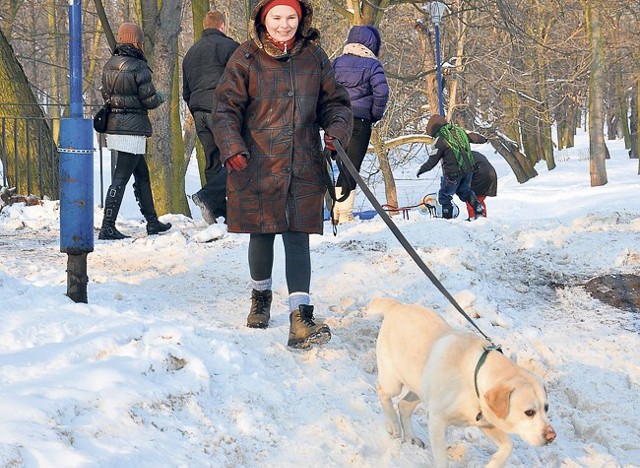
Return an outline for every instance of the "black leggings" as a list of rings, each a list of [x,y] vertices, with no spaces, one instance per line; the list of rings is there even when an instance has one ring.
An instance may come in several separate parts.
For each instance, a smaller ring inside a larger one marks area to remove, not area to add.
[[[135,183],[139,187],[151,184],[150,183],[150,176],[148,167],[144,155],[139,155],[118,151],[118,155],[116,165],[112,179],[112,186],[116,187],[119,186],[125,187],[127,184],[132,174],[133,174]]]
[[[285,251],[285,267],[286,279],[289,293],[300,292],[309,293],[311,272],[309,237],[308,233],[292,232],[281,233]],[[249,243],[248,258],[251,278],[255,281],[262,281],[272,277],[274,254],[274,246],[275,234],[251,234]]]

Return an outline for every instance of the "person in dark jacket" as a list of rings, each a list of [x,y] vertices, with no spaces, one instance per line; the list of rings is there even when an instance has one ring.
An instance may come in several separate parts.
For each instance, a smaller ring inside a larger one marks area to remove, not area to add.
[[[471,219],[476,219],[484,214],[483,207],[471,188],[474,166],[474,161],[470,143],[485,143],[487,139],[476,133],[468,133],[460,127],[450,123],[441,115],[433,114],[427,124],[426,133],[435,138],[429,158],[420,168],[417,173],[417,177],[435,167],[439,161],[442,166],[441,186],[438,195],[438,201],[442,207],[442,217],[446,219],[453,219],[453,211],[452,198],[455,193],[462,201],[470,203],[474,209],[476,215]]]
[[[152,73],[143,51],[144,36],[141,27],[133,23],[123,23],[118,29],[118,43],[111,58],[107,61],[103,69],[101,93],[103,98],[111,103],[111,113],[108,119],[106,134],[107,148],[118,153],[111,184],[107,192],[104,204],[104,216],[98,239],[115,240],[128,237],[117,230],[115,224],[126,186],[131,176],[134,176],[134,193],[147,224],[146,229],[149,236],[169,230],[172,224],[160,222],[155,211],[148,166],[145,160],[146,146],[146,139],[152,135],[152,127],[147,110],[157,108],[164,100],[164,96],[156,90],[152,82]]]
[[[183,75],[183,98],[193,116],[197,134],[205,152],[205,186],[191,197],[195,204],[201,209],[204,220],[209,224],[215,223],[217,218],[226,218],[226,184],[227,172],[220,160],[220,154],[210,127],[213,94],[228,60],[239,45],[239,43],[225,35],[226,23],[224,14],[219,11],[210,11],[204,17],[202,38],[187,51],[182,63]]]
[[[216,89],[212,114],[214,136],[220,148],[221,158],[228,170],[227,191],[228,196],[227,223],[229,232],[250,234],[248,258],[252,289],[252,304],[247,320],[247,327],[266,328],[269,322],[272,297],[272,276],[275,236],[280,234],[284,243],[287,285],[289,293],[290,324],[288,346],[300,348],[328,342],[332,335],[327,325],[316,321],[310,301],[311,263],[310,259],[309,234],[323,234],[324,161],[319,128],[325,129],[325,144],[335,150],[334,139],[347,146],[351,135],[353,118],[346,90],[336,82],[332,66],[325,51],[315,42],[320,33],[312,28],[313,2],[309,0],[260,0],[253,9],[250,22],[250,39],[241,45],[232,56]]]
[[[337,81],[346,88],[349,94],[354,118],[353,132],[346,152],[354,167],[359,171],[367,151],[372,131],[372,125],[382,119],[389,99],[389,89],[384,70],[378,58],[381,46],[381,39],[378,31],[374,26],[353,26],[349,32],[347,42],[343,50],[343,54],[335,60],[333,65]],[[332,215],[332,222],[341,224],[353,220],[353,209],[355,198],[356,182],[350,174],[341,172],[336,182],[336,196],[340,197],[345,193],[350,191],[348,198],[341,202],[336,202]]]
[[[483,215],[487,217],[487,210],[485,200],[487,196],[494,197],[497,195],[497,175],[495,169],[484,155],[476,151],[472,151],[475,163],[471,187],[478,200],[483,205]],[[469,219],[475,219],[475,211],[472,205],[468,202],[466,203]]]

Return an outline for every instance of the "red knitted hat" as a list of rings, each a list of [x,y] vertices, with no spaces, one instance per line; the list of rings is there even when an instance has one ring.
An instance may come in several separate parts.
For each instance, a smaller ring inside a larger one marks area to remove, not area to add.
[[[267,14],[273,7],[281,5],[289,6],[295,10],[298,16],[298,20],[302,20],[302,6],[298,0],[272,0],[263,6],[260,13],[260,20],[263,25]]]

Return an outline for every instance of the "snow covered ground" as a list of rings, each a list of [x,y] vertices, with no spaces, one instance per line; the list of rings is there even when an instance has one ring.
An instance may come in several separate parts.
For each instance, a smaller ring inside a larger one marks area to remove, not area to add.
[[[382,317],[366,311],[372,297],[382,295],[435,308],[454,326],[471,328],[424,276],[379,217],[342,226],[334,237],[327,222],[324,236],[312,236],[312,297],[317,316],[326,320],[334,336],[326,346],[303,351],[287,349],[288,315],[282,244],[277,242],[271,327],[263,331],[244,327],[250,301],[246,255],[248,236],[227,233],[219,224],[208,228],[194,206],[194,220],[174,214],[161,217],[175,226],[165,235],[148,237],[129,188],[118,226],[135,238],[124,241],[98,241],[88,258],[89,304],[76,304],[66,297],[66,256],[59,251],[59,205],[51,200],[33,208],[18,204],[3,209],[0,220],[0,467],[156,467],[160,466],[265,467],[430,467],[430,451],[389,438],[376,392],[375,340]],[[550,172],[540,163],[538,177],[519,185],[504,161],[487,146],[475,148],[487,155],[499,172],[499,194],[488,200],[489,218],[476,221],[434,219],[415,208],[408,219],[393,219],[430,268],[484,332],[501,344],[507,355],[545,379],[549,395],[551,421],[559,436],[549,447],[531,448],[518,438],[508,466],[563,467],[640,467],[640,314],[610,307],[592,298],[583,288],[587,280],[605,274],[640,272],[640,209],[638,161],[628,159],[622,141],[608,142],[612,157],[607,163],[608,185],[590,188],[587,136],[581,133],[576,148],[556,154],[558,167]],[[494,451],[491,443],[475,428],[449,430],[450,458],[454,467],[482,466]],[[415,180],[414,173],[423,156],[398,174],[401,204],[412,205],[439,187],[436,170]],[[427,420],[419,408],[414,418],[418,435],[427,440]],[[190,167],[187,183],[190,195],[198,189],[197,168]],[[96,206],[95,225],[103,216]]]

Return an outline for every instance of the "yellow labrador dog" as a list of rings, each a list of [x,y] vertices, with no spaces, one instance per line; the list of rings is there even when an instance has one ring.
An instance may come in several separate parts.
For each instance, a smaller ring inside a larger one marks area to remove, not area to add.
[[[433,311],[419,305],[402,304],[392,299],[376,298],[368,305],[371,312],[385,313],[377,340],[378,392],[385,416],[387,430],[391,435],[424,447],[424,442],[415,435],[411,420],[414,409],[422,400],[428,416],[429,437],[435,467],[446,467],[448,463],[445,438],[447,425],[477,426],[499,447],[487,466],[498,467],[503,466],[513,449],[509,433],[516,434],[533,446],[542,446],[554,440],[556,435],[546,415],[548,407],[545,390],[539,379],[495,350],[484,350],[490,343],[481,337],[471,333],[453,329],[445,320]],[[398,403],[399,418],[391,399],[399,395],[404,389],[407,393]]]

